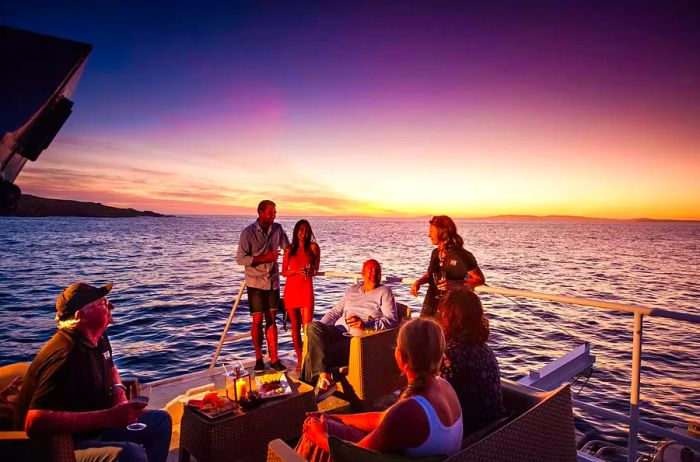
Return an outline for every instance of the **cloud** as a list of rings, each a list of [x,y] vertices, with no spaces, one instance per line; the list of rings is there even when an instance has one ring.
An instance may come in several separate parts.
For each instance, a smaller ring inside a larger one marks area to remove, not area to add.
[[[295,184],[288,187],[283,184],[260,184],[256,189],[207,183],[181,175],[148,169],[128,167],[105,169],[97,162],[70,167],[61,164],[56,166],[34,166],[23,173],[18,183],[26,193],[49,197],[99,202],[109,205],[174,213],[230,214],[251,213],[261,198],[270,197],[279,203],[282,215],[310,213],[324,215],[356,214],[372,210],[383,213],[395,212],[390,210],[377,210],[369,202],[331,195],[327,186],[319,183],[301,184],[291,181]]]

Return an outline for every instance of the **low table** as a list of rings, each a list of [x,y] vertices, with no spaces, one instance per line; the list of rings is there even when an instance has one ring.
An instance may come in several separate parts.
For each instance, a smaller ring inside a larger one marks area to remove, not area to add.
[[[277,438],[288,440],[300,436],[306,412],[317,411],[313,387],[303,383],[290,381],[293,393],[287,396],[265,400],[260,407],[241,413],[231,414],[211,419],[204,416],[189,406],[185,406],[181,424],[180,447],[180,462],[188,462],[191,454],[198,462],[237,461],[266,461],[268,442]]]

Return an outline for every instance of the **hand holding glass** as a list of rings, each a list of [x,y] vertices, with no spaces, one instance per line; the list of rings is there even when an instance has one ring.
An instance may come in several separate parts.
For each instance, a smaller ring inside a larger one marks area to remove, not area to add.
[[[141,395],[137,396],[130,399],[130,403],[135,403],[139,404],[142,409],[146,407],[150,400],[151,390],[150,386],[146,388],[141,390]],[[148,426],[144,423],[140,422],[136,422],[126,426],[127,430],[136,431],[145,429]]]
[[[438,290],[440,295],[444,295],[447,290],[447,280],[446,273],[443,271],[439,272],[435,272],[432,274],[436,287]]]
[[[311,266],[312,265],[308,264],[301,268],[301,273],[304,277],[305,281],[311,274]]]
[[[356,317],[355,315],[347,312],[344,313],[345,318],[345,322],[348,329],[350,329],[350,323],[352,319]],[[348,337],[352,337],[352,334],[348,331],[342,334]]]

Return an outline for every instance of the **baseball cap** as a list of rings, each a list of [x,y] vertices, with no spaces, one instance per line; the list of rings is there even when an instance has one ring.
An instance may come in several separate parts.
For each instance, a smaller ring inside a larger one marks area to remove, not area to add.
[[[112,290],[113,283],[109,282],[99,289],[86,283],[79,282],[71,285],[64,289],[58,297],[56,301],[56,318],[61,321],[71,318],[76,312],[85,306],[103,297]]]

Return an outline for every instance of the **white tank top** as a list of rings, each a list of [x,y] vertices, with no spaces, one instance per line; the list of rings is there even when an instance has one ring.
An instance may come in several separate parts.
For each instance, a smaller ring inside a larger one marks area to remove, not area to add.
[[[448,427],[442,424],[435,410],[428,400],[421,396],[410,397],[421,405],[428,419],[429,425],[429,434],[427,438],[421,445],[404,450],[404,455],[415,456],[424,456],[446,454],[450,456],[460,452],[463,434],[463,429],[462,414],[454,424]]]

